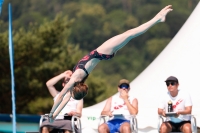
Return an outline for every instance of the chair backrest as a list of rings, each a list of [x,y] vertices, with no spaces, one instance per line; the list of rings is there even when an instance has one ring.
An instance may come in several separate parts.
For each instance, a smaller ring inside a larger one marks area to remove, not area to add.
[[[191,125],[192,133],[197,133],[197,130],[196,119],[193,115],[189,115],[191,116]],[[164,117],[159,115],[158,118],[158,133],[159,133],[160,128],[161,124],[165,121],[165,118]],[[173,133],[183,133],[181,132],[170,132]]]

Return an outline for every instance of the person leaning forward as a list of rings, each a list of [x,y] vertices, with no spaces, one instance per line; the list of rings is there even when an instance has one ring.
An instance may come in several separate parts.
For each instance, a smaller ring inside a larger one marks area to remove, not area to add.
[[[127,118],[129,114],[130,115],[137,115],[138,111],[138,101],[136,98],[132,97],[129,96],[128,93],[130,90],[130,86],[129,81],[125,79],[121,79],[119,82],[118,87],[118,91],[119,93],[107,99],[106,103],[102,112],[101,111],[101,115],[106,115],[110,117],[113,117],[113,115],[118,114],[124,114],[119,117],[115,117],[111,119],[106,123],[99,125],[98,129],[99,133],[112,133],[116,132],[125,133],[131,133],[130,122]]]
[[[192,101],[190,96],[189,93],[185,92],[184,90],[178,89],[179,87],[179,82],[177,78],[173,76],[170,76],[165,80],[168,91],[168,92],[163,95],[158,107],[158,114],[162,116],[166,117],[166,121],[161,124],[160,129],[160,133],[179,132],[187,133],[191,133],[192,131],[191,126],[190,115],[192,111]],[[165,116],[167,115],[165,114],[169,112],[173,112],[177,113],[173,116]],[[168,110],[168,103],[171,104],[172,104],[172,109]]]

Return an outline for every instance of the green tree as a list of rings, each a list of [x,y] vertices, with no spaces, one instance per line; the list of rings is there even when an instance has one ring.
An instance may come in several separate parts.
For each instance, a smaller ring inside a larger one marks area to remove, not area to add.
[[[45,87],[45,83],[44,81],[48,79],[51,75],[55,74],[55,71],[62,71],[64,67],[67,68],[71,68],[73,64],[71,58],[63,58],[70,55],[74,48],[69,47],[75,47],[67,43],[66,38],[70,32],[69,27],[69,22],[66,17],[62,19],[59,15],[54,21],[50,22],[46,22],[40,26],[36,25],[32,25],[28,31],[22,28],[18,31],[13,32],[14,56],[15,80],[16,100],[16,104],[17,112],[27,111],[27,107],[25,105],[36,98],[36,96],[47,96],[47,90]],[[1,94],[5,94],[5,89],[9,97],[5,98],[1,97],[1,101],[9,102],[11,98],[10,89],[10,72],[8,52],[8,41],[6,41],[7,36],[7,32],[1,34],[1,50],[1,51],[5,51],[1,55],[3,61],[2,61],[0,66],[1,70],[6,70],[1,72],[1,79],[5,80],[1,86]],[[1,104],[1,112],[11,111],[11,101],[6,105]],[[6,75],[6,77],[3,76]]]

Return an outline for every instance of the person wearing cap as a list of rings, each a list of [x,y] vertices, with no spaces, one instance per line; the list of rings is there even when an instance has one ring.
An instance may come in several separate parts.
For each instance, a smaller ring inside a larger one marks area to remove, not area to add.
[[[190,96],[189,93],[186,92],[180,89],[178,89],[179,85],[179,82],[177,78],[173,76],[169,76],[165,81],[167,86],[168,92],[163,95],[161,100],[158,106],[158,114],[162,116],[166,117],[166,121],[161,124],[160,129],[160,133],[179,132],[187,133],[191,133],[192,132],[191,125],[190,117],[192,110],[192,101]],[[172,103],[172,109],[169,110],[168,108],[170,108],[168,104],[169,102]],[[174,112],[176,114],[174,115],[165,115],[170,112]]]
[[[112,118],[106,123],[99,125],[98,129],[99,133],[113,133],[117,132],[124,133],[131,133],[130,122],[128,119],[128,116],[133,115],[137,115],[138,113],[138,102],[137,98],[129,96],[128,93],[130,89],[130,85],[128,80],[126,79],[122,79],[119,81],[118,88],[118,93],[115,95],[107,99],[106,103],[101,113],[101,115],[106,115]],[[113,116],[116,114],[123,114],[123,115],[116,117]]]

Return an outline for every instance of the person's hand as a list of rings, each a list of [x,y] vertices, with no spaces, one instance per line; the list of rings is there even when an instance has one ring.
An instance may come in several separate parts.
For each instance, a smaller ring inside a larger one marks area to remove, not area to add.
[[[165,22],[166,16],[167,14],[173,10],[172,7],[172,5],[169,5],[165,7],[154,17],[159,20],[157,21],[159,22]]]
[[[72,73],[72,71],[70,70],[68,70],[62,73],[62,74],[64,77],[64,82],[63,86],[70,80]]]
[[[72,111],[66,114],[69,116],[73,116],[77,114],[76,111]]]
[[[65,75],[71,77],[72,73],[72,71],[70,70],[68,70],[63,73],[67,74]]]
[[[112,112],[114,111],[108,111],[108,114],[106,114],[110,117],[112,117],[113,116]]]
[[[177,117],[175,118],[179,117],[180,113],[180,111],[179,109],[176,113],[175,117]]]
[[[120,91],[120,95],[123,100],[127,100],[129,96],[128,97],[128,92],[122,89]]]

